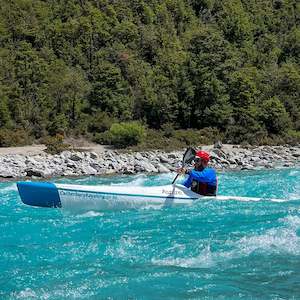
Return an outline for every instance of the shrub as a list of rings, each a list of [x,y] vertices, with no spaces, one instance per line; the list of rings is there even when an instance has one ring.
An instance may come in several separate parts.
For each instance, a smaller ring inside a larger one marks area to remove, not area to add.
[[[186,129],[188,130],[177,130],[174,134],[174,138],[178,140],[186,145],[193,146],[199,145],[201,142],[202,137],[200,136],[199,131],[191,129]]]
[[[172,123],[166,123],[162,125],[162,127],[163,135],[168,138],[172,137],[173,136],[175,131]]]
[[[68,122],[66,116],[62,114],[59,114],[55,116],[48,127],[48,131],[51,136],[55,136],[56,134],[63,135],[64,135],[67,130],[68,126]]]
[[[52,137],[48,137],[44,139],[44,143],[46,147],[45,152],[53,155],[56,154],[58,154],[70,148],[70,145],[64,143],[64,139],[63,135],[58,134]]]
[[[213,144],[217,141],[221,141],[225,138],[224,137],[217,128],[213,127],[206,127],[204,128],[199,130],[199,134],[201,138],[201,144]]]
[[[260,118],[264,123],[269,133],[279,134],[284,132],[288,130],[291,126],[291,121],[288,114],[285,109],[284,105],[282,104],[278,98],[274,97],[273,98],[266,100],[262,105],[261,110],[261,114]]]
[[[216,141],[218,140],[222,140],[222,137],[218,130],[219,129],[207,127],[200,130],[186,129],[188,130],[177,130],[174,134],[174,138],[182,142],[187,146],[197,146],[201,144],[212,144]]]
[[[140,123],[136,122],[123,122],[121,123],[114,123],[111,127],[107,134],[111,139],[111,144],[119,148],[125,148],[129,146],[133,146],[138,144],[142,141],[146,134],[145,133],[145,128]]]
[[[21,146],[27,145],[32,143],[32,139],[26,131],[22,129],[10,130],[12,129],[0,129],[0,147],[4,147]]]
[[[148,129],[146,134],[146,138],[141,143],[136,146],[130,148],[134,151],[145,151],[149,150],[162,149],[165,151],[171,151],[177,149],[183,149],[186,145],[186,144],[172,137],[169,138],[165,137],[164,132],[156,130],[150,129]]]
[[[300,144],[300,131],[290,130],[289,130],[284,137],[285,143],[291,144],[292,145],[296,145]]]
[[[88,128],[89,131],[92,132],[101,133],[106,131],[109,130],[112,125],[112,124],[116,122],[116,120],[108,114],[105,112],[99,111],[97,112],[91,116],[90,121]]]
[[[94,136],[92,140],[93,140],[93,142],[104,145],[111,145],[112,143],[112,136],[110,132],[111,131],[104,131],[106,132],[96,133]]]

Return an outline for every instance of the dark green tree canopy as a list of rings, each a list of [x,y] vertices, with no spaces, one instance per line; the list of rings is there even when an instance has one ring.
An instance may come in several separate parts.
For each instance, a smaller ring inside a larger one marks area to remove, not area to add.
[[[300,130],[300,5],[298,0],[266,0],[262,1],[230,0],[223,1],[209,0],[118,0],[114,1],[102,0],[67,1],[55,0],[0,0],[0,130],[22,130],[31,137],[38,138],[56,133],[90,135],[109,129],[113,123],[139,120],[150,129],[161,129],[172,126],[177,129],[200,129],[206,127],[216,128],[231,141],[240,142],[247,136],[259,132],[272,135],[282,135]]]

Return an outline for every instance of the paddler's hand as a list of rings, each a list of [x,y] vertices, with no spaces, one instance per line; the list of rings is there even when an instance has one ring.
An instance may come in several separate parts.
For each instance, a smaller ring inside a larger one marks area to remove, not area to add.
[[[180,168],[179,168],[175,171],[179,174],[181,174],[181,175],[186,173],[186,169],[182,167]]]

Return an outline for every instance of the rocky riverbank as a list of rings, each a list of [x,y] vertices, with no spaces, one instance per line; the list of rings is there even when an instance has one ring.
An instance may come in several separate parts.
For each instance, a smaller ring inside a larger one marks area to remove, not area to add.
[[[89,152],[65,151],[58,155],[50,155],[45,153],[31,154],[8,154],[0,156],[0,178],[13,178],[36,177],[44,178],[66,176],[103,175],[116,174],[157,173],[172,172],[178,167],[183,155],[183,151],[175,151],[168,153],[160,151],[154,151],[130,153],[120,153],[116,151],[108,150],[101,153]],[[213,146],[204,146],[202,149],[209,151],[212,158],[211,165],[217,169],[222,170],[246,170],[285,167],[291,167],[300,165],[300,146],[271,146],[251,147],[243,148],[239,146],[225,145],[217,145]]]

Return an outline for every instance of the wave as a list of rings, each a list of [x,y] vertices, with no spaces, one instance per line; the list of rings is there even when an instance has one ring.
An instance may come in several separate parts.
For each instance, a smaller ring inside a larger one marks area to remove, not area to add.
[[[214,266],[216,262],[214,257],[214,253],[211,252],[209,244],[205,249],[200,252],[200,254],[194,257],[189,257],[185,258],[179,257],[169,257],[162,259],[157,259],[153,258],[151,261],[152,264],[162,266],[172,266],[184,268],[210,268]]]
[[[3,194],[10,192],[14,191],[12,192],[18,191],[17,187],[15,183],[12,183],[8,185],[0,188],[0,193]]]
[[[144,174],[140,174],[142,175],[138,175],[134,176],[134,179],[129,182],[123,182],[111,183],[111,185],[116,186],[128,186],[129,183],[132,186],[144,186],[146,181],[147,181],[147,176]]]
[[[76,217],[85,218],[92,218],[102,216],[104,215],[104,213],[95,211],[88,211],[82,214],[80,214]]]
[[[154,258],[151,260],[152,264],[162,266],[171,266],[185,268],[210,268],[220,263],[234,259],[238,259],[248,257],[252,254],[258,252],[264,255],[281,254],[296,255],[300,255],[300,238],[297,233],[300,228],[300,217],[291,215],[278,220],[281,226],[277,228],[273,228],[266,231],[265,233],[251,236],[245,236],[237,240],[229,240],[224,243],[224,247],[232,250],[225,250],[220,249],[212,251],[209,243],[197,256],[182,257],[178,257]]]
[[[12,298],[17,299],[32,299],[37,298],[35,299],[39,298],[37,294],[31,289],[29,288],[25,288],[25,289],[17,293],[13,293]]]

